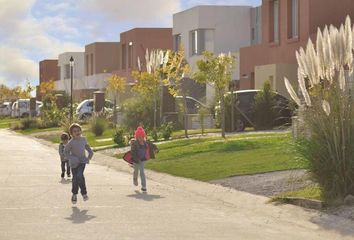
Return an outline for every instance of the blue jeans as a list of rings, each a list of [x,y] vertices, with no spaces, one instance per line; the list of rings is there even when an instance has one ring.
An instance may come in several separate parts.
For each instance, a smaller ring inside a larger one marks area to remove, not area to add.
[[[133,176],[135,180],[136,178],[137,180],[138,176],[140,170],[141,184],[142,188],[146,188],[146,179],[144,171],[144,161],[140,161],[139,163],[134,163],[134,171]]]
[[[72,193],[74,194],[78,194],[78,190],[80,186],[81,194],[83,195],[87,194],[86,185],[85,181],[84,172],[86,164],[81,162],[77,168],[72,168]]]

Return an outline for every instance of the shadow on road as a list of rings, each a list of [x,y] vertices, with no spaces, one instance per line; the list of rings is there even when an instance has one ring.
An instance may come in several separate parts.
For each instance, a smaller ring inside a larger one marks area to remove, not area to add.
[[[138,199],[146,201],[152,201],[156,199],[159,199],[164,198],[162,196],[158,195],[154,195],[146,193],[142,193],[136,190],[134,194],[127,195],[127,197],[135,198]]]
[[[72,182],[71,179],[63,179],[63,177],[59,183],[64,184],[70,184]]]
[[[77,224],[81,224],[91,220],[95,218],[96,218],[96,216],[90,215],[87,214],[88,210],[80,210],[80,209],[76,207],[72,207],[72,213],[70,217],[64,218],[71,221],[73,222],[71,223]]]
[[[354,236],[353,221],[349,219],[344,218],[329,214],[324,214],[318,217],[314,217],[310,220],[321,228],[328,230],[337,232],[341,234],[343,236]]]

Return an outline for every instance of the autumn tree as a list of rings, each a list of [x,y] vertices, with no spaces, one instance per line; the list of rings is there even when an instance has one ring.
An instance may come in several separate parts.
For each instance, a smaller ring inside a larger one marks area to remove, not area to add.
[[[165,65],[163,70],[166,78],[164,79],[165,85],[169,86],[170,93],[174,96],[183,95],[183,111],[184,123],[185,137],[188,138],[188,128],[187,109],[186,92],[183,86],[183,81],[185,81],[190,73],[190,67],[185,58],[185,53],[183,47],[181,46],[178,51],[169,54],[168,62]]]
[[[206,51],[203,54],[203,59],[197,61],[198,71],[194,73],[194,78],[197,82],[204,83],[208,83],[214,86],[217,93],[220,99],[221,120],[222,136],[225,139],[225,96],[226,90],[230,83],[232,76],[233,69],[234,63],[234,59],[229,52],[229,55],[222,54],[216,55],[210,52]]]
[[[126,78],[120,76],[116,74],[113,74],[112,76],[107,79],[107,89],[108,93],[112,94],[112,95],[114,99],[114,106],[113,117],[114,123],[117,123],[117,102],[119,102],[119,100],[120,94],[125,92],[126,84]]]

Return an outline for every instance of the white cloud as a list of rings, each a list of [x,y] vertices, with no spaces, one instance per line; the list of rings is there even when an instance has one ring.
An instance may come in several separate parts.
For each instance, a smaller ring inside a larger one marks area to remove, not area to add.
[[[53,34],[64,36],[75,36],[79,35],[79,31],[74,27],[75,23],[75,18],[66,18],[58,16],[53,16],[40,18],[36,18],[31,14],[31,10],[35,2],[32,0],[28,1],[18,0],[6,1],[8,0],[0,0],[0,56],[0,82],[5,82],[9,85],[24,84],[28,78],[35,84],[38,82],[38,61],[33,59],[50,58],[56,58],[58,54],[67,51],[82,51],[83,47],[71,41],[65,41],[65,37],[57,38]]]
[[[96,13],[100,13],[106,16],[115,21],[122,22],[132,22],[141,24],[154,22],[161,21],[161,24],[172,23],[172,14],[179,11],[181,7],[179,0],[122,0],[87,0],[87,1],[81,1],[82,7],[90,10]]]
[[[17,48],[10,47],[6,46],[0,46],[0,83],[3,83],[11,85],[15,85],[24,83],[28,79],[32,79],[38,76],[38,63],[24,56],[24,54]]]

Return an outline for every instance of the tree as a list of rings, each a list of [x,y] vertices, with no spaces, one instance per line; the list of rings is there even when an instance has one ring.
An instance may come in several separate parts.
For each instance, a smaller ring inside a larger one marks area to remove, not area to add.
[[[142,68],[140,63],[140,59],[138,57],[138,63],[139,71],[133,71],[132,76],[136,79],[137,83],[134,87],[133,90],[148,97],[153,97],[154,109],[154,130],[157,126],[157,114],[158,104],[161,110],[163,108],[161,107],[162,101],[163,74],[162,68],[163,69],[167,62],[168,58],[169,51],[159,50],[160,49],[153,50],[149,53],[147,48],[145,58],[146,67],[146,71],[142,71]],[[160,114],[160,121],[161,123],[162,114]]]
[[[16,86],[13,88],[11,88],[3,84],[0,85],[0,101],[4,101],[6,100],[10,101],[19,99],[20,98],[24,98],[26,99],[31,97],[31,93],[34,89],[34,88],[28,81],[26,84],[26,87],[24,88],[20,86]]]
[[[256,129],[259,130],[269,129],[273,127],[275,123],[276,117],[277,119],[276,105],[277,103],[274,97],[275,97],[275,93],[271,90],[271,86],[269,81],[266,81],[263,86],[263,90],[258,92],[256,95],[254,100],[253,111],[255,121],[254,121]]]
[[[117,103],[119,100],[119,96],[120,94],[125,92],[126,82],[126,78],[120,76],[115,74],[112,75],[112,76],[107,79],[107,91],[113,95],[114,101],[114,107],[113,118],[115,125],[117,122]]]
[[[164,82],[169,88],[169,92],[174,96],[183,95],[183,107],[184,123],[185,137],[188,138],[188,125],[186,99],[186,92],[183,87],[183,83],[190,73],[190,65],[186,62],[184,50],[182,46],[181,46],[178,51],[169,54],[168,60],[164,67],[163,71],[166,78],[165,78]]]
[[[204,58],[197,61],[198,71],[194,73],[194,78],[197,82],[204,83],[208,83],[214,86],[220,99],[221,123],[222,133],[222,137],[225,138],[225,96],[226,90],[229,85],[231,80],[234,63],[234,59],[229,52],[229,55],[221,54],[217,56],[210,52],[206,51],[203,54]]]

